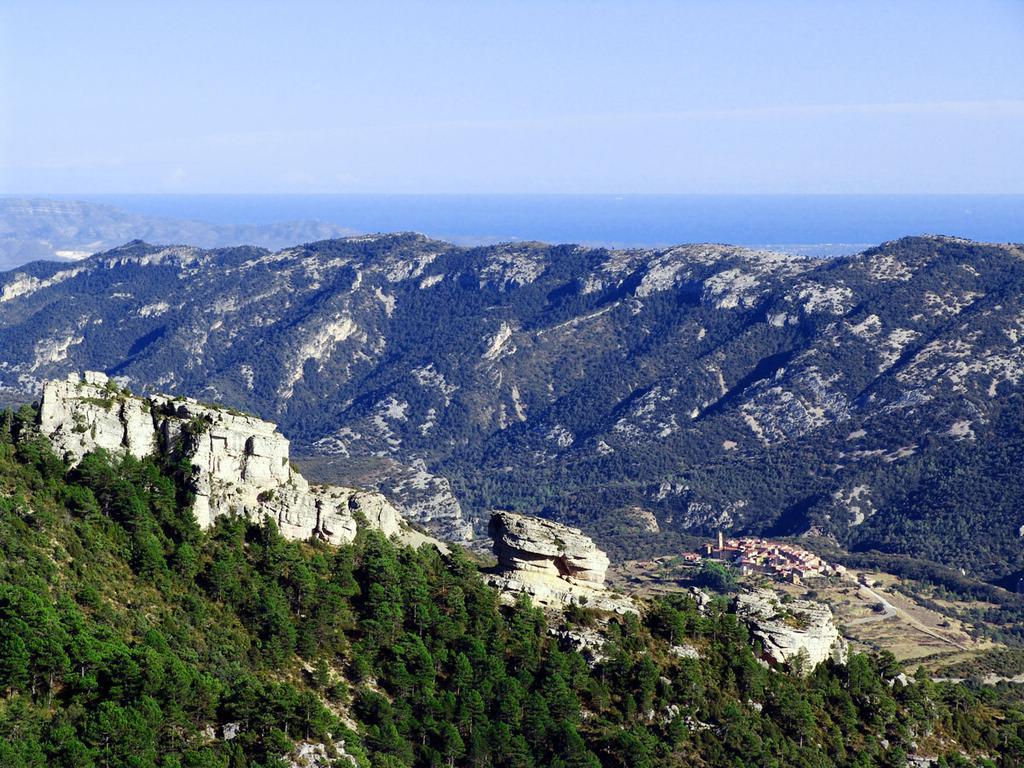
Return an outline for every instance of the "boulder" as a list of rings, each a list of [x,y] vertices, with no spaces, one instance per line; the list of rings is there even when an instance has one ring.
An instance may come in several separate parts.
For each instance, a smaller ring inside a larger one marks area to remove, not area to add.
[[[607,656],[603,651],[606,641],[604,635],[595,629],[581,627],[566,629],[558,629],[552,627],[548,629],[548,634],[558,639],[563,646],[582,655],[589,667],[593,667],[602,662],[607,660]]]
[[[287,768],[338,768],[343,765],[358,766],[357,760],[345,750],[345,740],[336,740],[331,745],[331,749],[326,745],[320,742],[302,741],[296,743],[291,753],[283,756],[280,759]]]
[[[519,594],[525,594],[542,607],[559,608],[574,604],[620,613],[638,611],[630,599],[612,593],[604,587],[604,580],[609,561],[607,555],[587,536],[578,529],[540,518],[502,511],[493,513],[489,527],[499,565],[489,577],[490,583],[500,589],[504,597],[511,602]]]
[[[570,583],[602,588],[609,560],[606,554],[595,546],[593,541],[578,529],[540,518],[508,512],[494,512],[488,529],[494,542],[494,550],[501,568],[507,571],[544,574],[562,579]]]
[[[748,625],[752,635],[762,644],[764,660],[777,665],[792,665],[802,658],[803,662],[799,672],[807,674],[823,661],[829,659],[845,664],[847,656],[847,643],[840,635],[831,610],[827,605],[809,600],[798,600],[782,603],[774,592],[765,588],[739,595],[735,602],[735,614]]]
[[[670,645],[669,652],[672,655],[682,659],[691,659],[696,660],[700,659],[700,654],[696,647],[689,644]]]

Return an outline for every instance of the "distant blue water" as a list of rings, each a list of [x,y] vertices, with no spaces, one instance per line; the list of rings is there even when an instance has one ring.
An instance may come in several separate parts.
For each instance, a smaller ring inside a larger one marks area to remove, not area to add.
[[[225,224],[260,224],[312,218],[365,232],[418,231],[434,237],[465,243],[520,239],[625,246],[648,246],[694,242],[718,242],[748,245],[872,244],[912,234],[946,234],[993,242],[1024,242],[1024,195],[623,195],[64,195],[60,197],[107,203],[133,212]]]

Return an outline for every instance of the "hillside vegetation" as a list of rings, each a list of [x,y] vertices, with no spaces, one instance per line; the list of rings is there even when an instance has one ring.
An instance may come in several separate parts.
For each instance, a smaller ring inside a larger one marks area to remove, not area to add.
[[[746,632],[720,600],[702,614],[688,597],[652,603],[642,616],[608,617],[577,608],[559,622],[521,602],[504,608],[465,555],[397,547],[365,528],[351,547],[285,541],[272,527],[224,517],[208,532],[198,530],[173,467],[93,453],[71,471],[34,430],[36,414],[28,407],[0,415],[0,764],[7,768],[232,768],[281,765],[298,749],[339,766],[731,766],[903,766],[908,753],[941,755],[940,765],[1020,765],[1024,758],[1024,707],[1017,689],[934,684],[922,676],[902,684],[890,657],[854,656],[847,667],[821,665],[807,678],[767,670],[754,659]],[[606,641],[599,653],[583,655],[553,630],[597,631]],[[681,644],[698,654],[671,652]]]

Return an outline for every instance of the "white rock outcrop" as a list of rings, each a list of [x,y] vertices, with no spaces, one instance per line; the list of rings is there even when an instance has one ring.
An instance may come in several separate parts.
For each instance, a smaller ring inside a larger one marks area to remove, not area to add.
[[[748,593],[743,593],[736,598],[735,609],[737,616],[746,623],[752,634],[763,647],[765,661],[780,665],[793,665],[803,656],[802,673],[807,675],[820,663],[828,659],[844,664],[847,659],[847,644],[838,631],[831,609],[827,605],[809,600],[794,600],[783,604],[772,590],[761,589]]]
[[[314,536],[335,544],[352,542],[357,531],[357,513],[361,514],[372,528],[418,545],[429,538],[412,530],[382,494],[337,486],[309,484],[289,463],[289,442],[270,422],[230,409],[204,404],[189,398],[155,395],[145,398],[133,396],[100,373],[87,372],[81,381],[75,374],[65,380],[45,382],[40,410],[40,431],[52,441],[55,451],[74,464],[96,448],[140,458],[157,453],[185,457],[193,467],[194,513],[201,528],[208,528],[217,517],[234,512],[255,519],[266,517],[274,519],[284,537],[304,540]]]
[[[358,766],[357,760],[345,750],[345,740],[337,740],[332,744],[333,752],[323,743],[307,741],[298,742],[290,754],[282,756],[280,759],[287,768],[336,768],[343,765]]]
[[[629,599],[614,594],[605,588],[604,581],[610,559],[591,539],[578,529],[540,518],[500,510],[492,514],[489,528],[498,562],[497,570],[490,577],[490,581],[507,595],[526,593],[536,603],[546,607],[560,607],[575,604],[621,613],[637,610]]]
[[[557,638],[562,645],[582,655],[591,668],[606,660],[607,656],[603,650],[607,642],[605,636],[597,629],[581,627],[566,629],[560,629],[553,627],[548,627],[548,635]]]
[[[58,453],[69,456],[74,464],[90,451],[100,447],[112,452],[126,451],[140,457],[154,453],[157,449],[157,437],[148,406],[142,399],[126,397],[117,385],[101,373],[87,372],[83,382],[75,374],[62,381],[50,381],[45,384],[40,414],[40,427],[42,432],[50,437]]]

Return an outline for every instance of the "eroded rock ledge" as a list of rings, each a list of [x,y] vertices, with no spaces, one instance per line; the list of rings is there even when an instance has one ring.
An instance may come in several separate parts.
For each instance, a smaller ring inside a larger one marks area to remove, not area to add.
[[[534,602],[545,607],[562,607],[575,604],[621,613],[638,610],[629,599],[615,594],[604,587],[604,580],[609,561],[607,555],[587,536],[578,529],[540,518],[502,511],[493,513],[489,528],[498,562],[497,568],[489,577],[491,583],[512,599],[520,593],[529,595]]]
[[[357,531],[357,512],[372,527],[416,545],[428,538],[412,530],[382,494],[345,487],[309,484],[289,462],[289,442],[272,423],[231,409],[203,404],[190,398],[155,395],[143,399],[120,389],[102,373],[86,372],[83,380],[74,374],[61,381],[49,381],[44,384],[40,413],[40,429],[52,442],[55,450],[74,464],[89,452],[100,447],[116,455],[130,454],[140,458],[157,453],[182,458],[191,464],[196,497],[193,510],[200,527],[208,528],[218,516],[234,512],[255,519],[266,517],[274,519],[284,537],[303,540],[315,536],[335,544],[352,542]]]
[[[737,596],[735,604],[736,616],[746,623],[752,634],[763,645],[763,659],[771,664],[800,666],[796,671],[807,674],[819,663],[828,659],[844,664],[847,659],[847,644],[838,631],[831,609],[827,605],[809,600],[793,600],[783,604],[772,590],[760,589]]]

